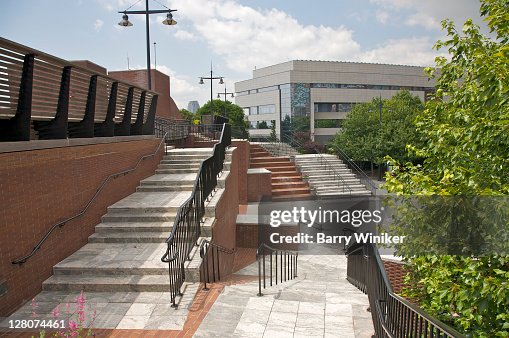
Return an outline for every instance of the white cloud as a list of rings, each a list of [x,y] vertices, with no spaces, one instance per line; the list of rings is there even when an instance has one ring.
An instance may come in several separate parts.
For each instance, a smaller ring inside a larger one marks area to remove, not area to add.
[[[370,0],[370,3],[375,5],[391,13],[389,21],[392,16],[397,17],[394,13],[403,12],[408,16],[401,22],[409,26],[421,26],[429,30],[435,30],[439,31],[441,27],[440,23],[443,19],[448,18],[452,19],[460,27],[468,17],[480,24],[482,22],[478,17],[480,3],[476,0],[429,0],[425,1],[419,0]],[[472,13],[476,16],[472,19]]]
[[[179,74],[167,66],[165,65],[157,65],[157,70],[169,76],[170,78],[170,94],[176,103],[179,109],[186,108],[189,101],[196,100],[199,95],[203,93],[203,88],[199,87],[198,83],[198,79],[193,79],[186,75]],[[138,66],[137,69],[145,69],[146,67],[142,66]],[[200,98],[200,103],[205,102],[204,98]]]
[[[100,31],[104,23],[102,20],[98,19],[96,19],[96,21],[94,23],[94,29],[98,32]]]
[[[188,31],[181,29],[177,29],[177,30],[174,35],[177,38],[181,40],[195,40],[197,39],[195,35],[192,33]]]
[[[386,24],[388,21],[390,17],[390,14],[386,11],[377,11],[376,16],[377,21],[383,24]]]
[[[435,63],[435,57],[439,55],[435,50],[432,50],[433,43],[429,38],[425,37],[423,38],[418,38],[394,40],[390,40],[386,43],[361,54],[358,59],[363,62],[383,63],[409,65],[420,66],[433,66]]]
[[[242,5],[230,0],[197,0],[193,1],[179,0],[173,0],[172,6],[179,9],[180,15],[192,23],[195,30],[208,44],[214,53],[223,57],[228,68],[239,72],[248,73],[256,66],[265,66],[293,59],[315,59],[332,60],[345,59],[360,51],[360,45],[353,39],[351,31],[342,26],[336,28],[330,27],[310,25],[304,26],[291,16],[286,13],[276,9],[266,10],[258,10]]]

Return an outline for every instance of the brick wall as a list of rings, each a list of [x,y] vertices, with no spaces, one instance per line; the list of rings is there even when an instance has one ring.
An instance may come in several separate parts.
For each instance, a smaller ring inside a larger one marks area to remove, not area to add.
[[[151,72],[151,76],[152,90],[159,94],[156,116],[174,119],[182,119],[178,108],[170,95],[170,79],[167,75],[156,70],[152,69]],[[148,88],[147,81],[147,70],[128,70],[126,71],[110,71],[108,75],[121,81],[125,81],[143,88]]]
[[[404,286],[403,278],[407,273],[406,268],[406,264],[402,262],[398,261],[383,259],[384,267],[388,276],[394,292],[399,294]]]
[[[108,206],[134,192],[140,180],[153,174],[163,155],[163,148],[154,156],[143,160],[135,171],[109,181],[87,212],[81,217],[67,223],[64,227],[56,229],[35,255],[23,265],[12,265],[12,261],[28,253],[52,225],[81,211],[94,194],[105,178],[111,174],[133,167],[141,156],[153,153],[159,145],[159,139],[143,140],[5,153],[0,154],[0,204],[2,208],[0,215],[0,284],[4,283],[8,291],[0,296],[0,316],[7,316],[18,307],[41,291],[41,283],[52,275],[52,267],[87,243],[88,236],[92,234],[102,215],[106,213]]]

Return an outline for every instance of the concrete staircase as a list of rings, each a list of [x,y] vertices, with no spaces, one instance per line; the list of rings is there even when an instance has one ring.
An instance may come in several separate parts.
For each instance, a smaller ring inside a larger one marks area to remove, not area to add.
[[[259,145],[273,156],[294,156],[298,154],[300,153],[296,150],[296,149],[285,143],[281,142],[276,143],[264,142],[253,142],[250,144],[254,144]]]
[[[371,192],[360,181],[343,162],[334,155],[324,154],[306,154],[295,156],[295,162],[301,173],[307,180],[317,196],[323,198],[330,198],[354,195],[371,195]],[[340,179],[335,176],[338,175]]]
[[[250,168],[264,168],[272,172],[272,200],[275,201],[301,200],[305,200],[313,198],[308,184],[302,180],[302,176],[297,170],[295,164],[291,162],[289,157],[274,157],[259,144],[251,144],[250,151]]]
[[[167,292],[169,285],[167,265],[159,261],[166,248],[165,241],[171,231],[178,209],[190,196],[201,161],[210,156],[213,151],[209,149],[180,149],[170,150],[161,163],[155,175],[143,180],[135,193],[108,207],[107,212],[102,218],[102,222],[96,226],[96,232],[89,237],[89,243],[75,253],[54,266],[54,275],[43,283],[43,290],[50,291],[136,291]],[[186,275],[190,282],[199,282],[199,254],[192,252],[193,260],[187,262]],[[210,229],[213,219],[207,218],[203,227],[204,236],[210,236]]]

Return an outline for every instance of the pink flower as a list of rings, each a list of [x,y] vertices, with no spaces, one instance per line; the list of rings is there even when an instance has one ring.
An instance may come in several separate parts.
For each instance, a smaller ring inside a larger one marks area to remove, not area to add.
[[[78,327],[77,328],[77,323],[75,321],[71,320],[69,320],[69,328],[72,332],[76,331]]]
[[[58,317],[60,314],[60,308],[59,310],[60,305],[57,306],[57,307],[53,309],[52,314],[53,317]]]

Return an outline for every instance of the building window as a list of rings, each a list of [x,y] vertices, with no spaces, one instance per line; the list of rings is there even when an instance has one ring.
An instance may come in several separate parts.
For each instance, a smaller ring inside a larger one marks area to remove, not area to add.
[[[249,111],[249,115],[258,115],[258,107],[256,106],[248,108],[250,109]]]
[[[274,121],[272,120],[264,120],[260,121],[250,121],[249,125],[249,129],[270,129],[273,127]]]
[[[258,113],[259,115],[266,114],[272,114],[276,113],[276,108],[274,104],[270,105],[266,105],[258,106]]]
[[[317,128],[341,128],[342,122],[342,120],[340,119],[315,119],[314,122],[314,127]]]
[[[260,93],[265,92],[278,90],[278,86],[276,85],[277,86],[273,86],[261,88],[258,89],[258,93]]]
[[[319,102],[314,104],[314,112],[349,112],[351,111],[354,104],[354,103],[323,103]]]

